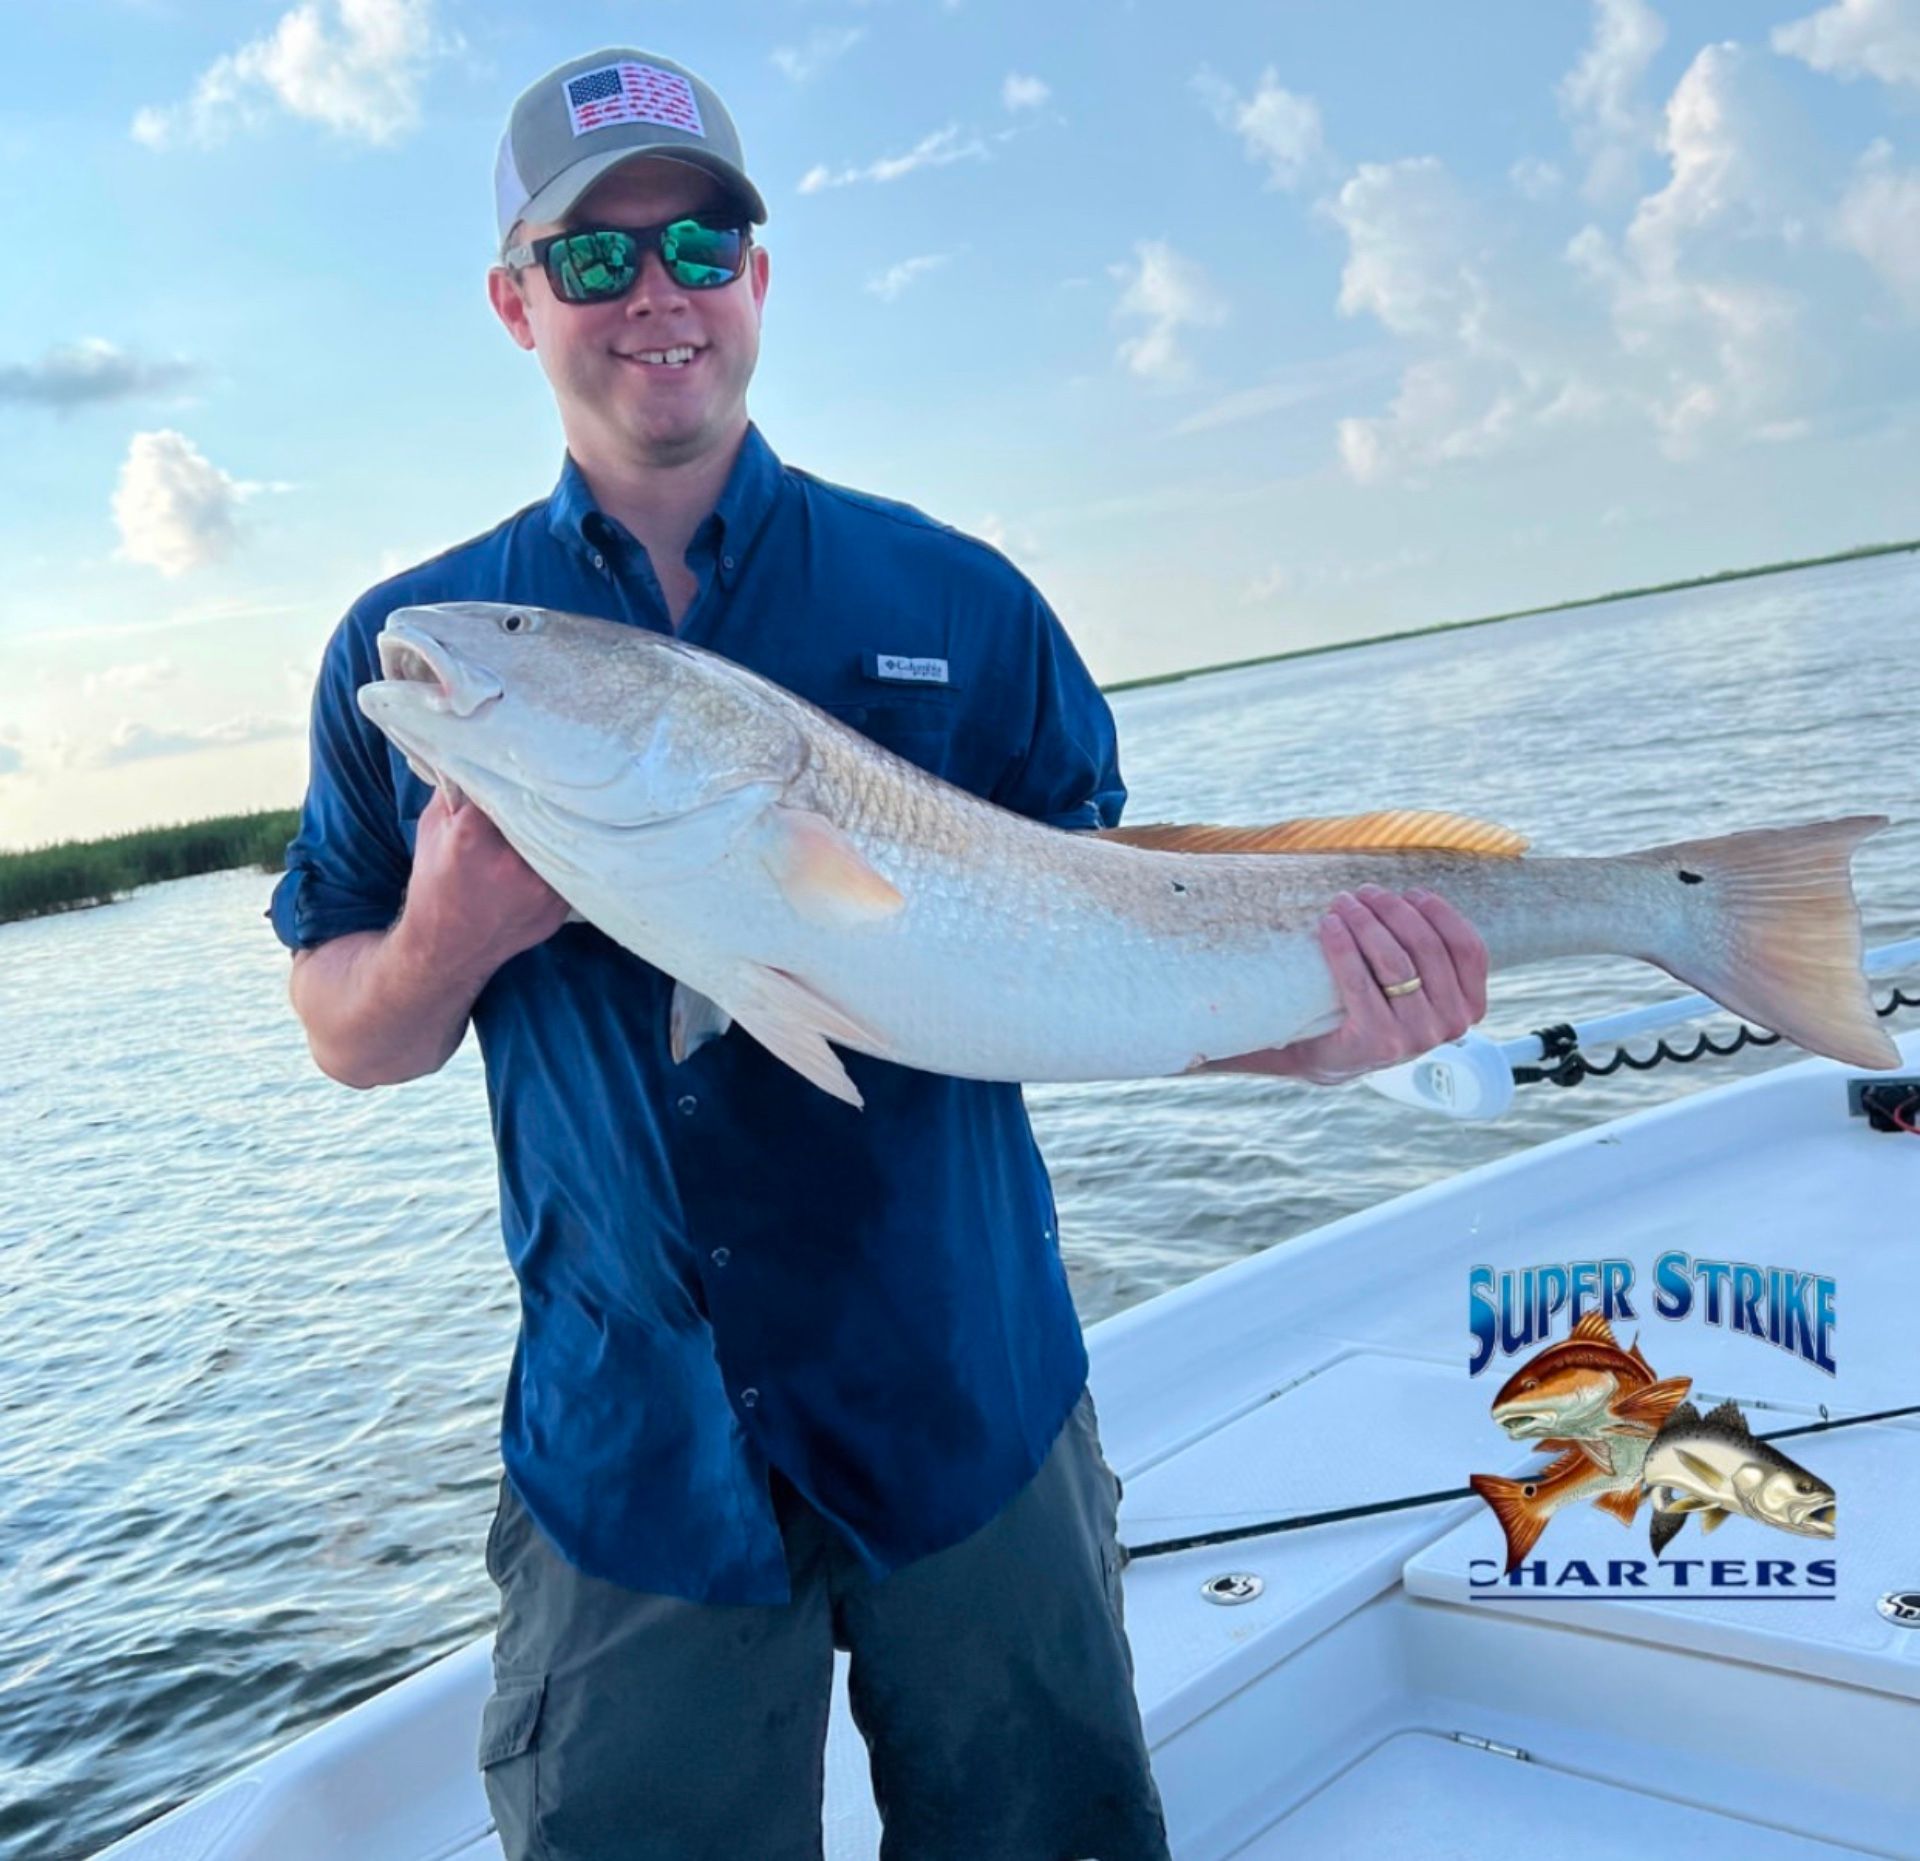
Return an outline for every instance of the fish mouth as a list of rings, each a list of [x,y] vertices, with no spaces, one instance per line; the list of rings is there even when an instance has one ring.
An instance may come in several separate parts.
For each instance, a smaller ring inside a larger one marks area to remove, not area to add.
[[[424,686],[423,701],[428,709],[462,719],[471,717],[502,695],[503,688],[496,675],[463,659],[431,635],[397,617],[390,617],[376,642],[382,677],[391,684]]]
[[[1810,1509],[1799,1520],[1796,1529],[1811,1535],[1830,1537],[1835,1536],[1835,1521],[1836,1501],[1829,1500]]]
[[[1536,1408],[1510,1411],[1495,1418],[1511,1437],[1517,1439],[1529,1435],[1553,1431],[1556,1421],[1556,1412],[1548,1409]]]

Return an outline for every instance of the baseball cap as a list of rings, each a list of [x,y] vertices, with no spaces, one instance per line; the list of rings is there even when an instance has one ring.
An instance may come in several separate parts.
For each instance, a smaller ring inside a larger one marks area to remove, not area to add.
[[[738,134],[723,101],[700,77],[669,58],[632,48],[613,47],[573,59],[542,76],[516,99],[500,142],[495,169],[496,212],[502,250],[516,221],[557,222],[604,173],[642,154],[670,158],[706,170],[727,185],[757,225],[768,218],[763,200],[746,174]]]

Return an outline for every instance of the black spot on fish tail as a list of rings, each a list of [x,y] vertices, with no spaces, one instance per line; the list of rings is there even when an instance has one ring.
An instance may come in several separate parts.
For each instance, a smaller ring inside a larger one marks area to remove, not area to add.
[[[1681,882],[1687,884],[1697,884],[1703,882],[1702,875],[1681,868],[1677,873]]]

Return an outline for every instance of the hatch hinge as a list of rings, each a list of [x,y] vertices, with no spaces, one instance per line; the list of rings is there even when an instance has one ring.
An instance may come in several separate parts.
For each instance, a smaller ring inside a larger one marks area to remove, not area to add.
[[[1466,1732],[1455,1731],[1449,1735],[1455,1742],[1499,1756],[1519,1761],[1531,1761],[1531,1754],[1524,1749]]]

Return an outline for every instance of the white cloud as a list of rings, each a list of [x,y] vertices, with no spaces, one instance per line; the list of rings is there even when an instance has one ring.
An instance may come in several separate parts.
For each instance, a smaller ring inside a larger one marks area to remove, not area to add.
[[[112,499],[112,511],[122,539],[118,553],[125,559],[150,565],[169,578],[224,558],[238,539],[237,512],[240,502],[256,488],[234,479],[207,460],[189,440],[175,431],[164,429],[134,434]]]
[[[1050,87],[1037,76],[1009,73],[1002,84],[1002,103],[1009,112],[1038,107],[1051,97]]]
[[[1920,317],[1920,169],[1894,167],[1890,144],[1878,141],[1863,158],[1840,203],[1836,226],[1837,241],[1864,258],[1911,313]]]
[[[1392,356],[1381,350],[1353,350],[1293,367],[1258,385],[1230,393],[1181,420],[1171,431],[1176,435],[1187,435],[1282,412],[1391,372]]]
[[[1552,295],[1494,221],[1478,211],[1436,157],[1362,165],[1322,209],[1347,235],[1349,249],[1337,305],[1348,316],[1370,315],[1405,340],[1411,352],[1389,405],[1382,415],[1341,419],[1336,430],[1339,457],[1350,478],[1366,485],[1512,449],[1567,424],[1592,420],[1605,408],[1606,393],[1591,381],[1562,305],[1536,301]]]
[[[1228,314],[1203,270],[1162,241],[1143,241],[1136,243],[1134,264],[1109,267],[1109,273],[1124,285],[1114,316],[1142,320],[1147,327],[1138,335],[1122,340],[1116,356],[1135,376],[1168,385],[1185,380],[1192,374],[1191,361],[1179,344],[1183,329],[1219,326]]]
[[[0,778],[22,773],[24,766],[24,759],[19,739],[10,732],[0,732]]]
[[[994,513],[987,513],[980,521],[977,533],[981,539],[1011,558],[1029,564],[1041,560],[1040,546],[1034,533],[1024,526],[1007,522]]]
[[[1829,430],[1826,407],[1868,408],[1886,399],[1887,366],[1903,367],[1864,270],[1835,261],[1835,244],[1856,252],[1907,310],[1920,312],[1920,175],[1879,145],[1852,169],[1807,112],[1792,70],[1763,50],[1727,43],[1702,47],[1659,110],[1653,150],[1664,170],[1618,214],[1600,213],[1553,257],[1539,248],[1536,215],[1516,215],[1503,188],[1472,199],[1433,157],[1360,165],[1319,209],[1347,238],[1338,304],[1348,316],[1373,318],[1397,339],[1399,377],[1384,409],[1359,409],[1337,424],[1338,458],[1353,481],[1374,484],[1551,446],[1563,453],[1575,431],[1650,436],[1670,459],[1695,458],[1716,447],[1793,445]],[[1640,146],[1634,86],[1659,35],[1658,21],[1639,6],[1603,6],[1582,81],[1567,87],[1568,112],[1592,126],[1592,158]],[[1508,178],[1523,189],[1539,178],[1520,168]]]
[[[1887,83],[1920,86],[1920,0],[1842,0],[1837,4],[1774,30],[1771,43],[1775,51],[1801,59],[1815,69],[1847,79],[1867,74]]]
[[[1344,555],[1333,561],[1307,561],[1294,568],[1275,564],[1241,588],[1241,600],[1244,605],[1257,605],[1286,595],[1298,601],[1316,592],[1343,591],[1430,569],[1437,559],[1433,550],[1404,545],[1380,557]]]
[[[1592,37],[1579,63],[1561,82],[1557,93],[1577,146],[1590,160],[1585,192],[1597,201],[1612,198],[1633,189],[1641,156],[1656,145],[1659,124],[1657,114],[1640,94],[1643,78],[1666,37],[1664,22],[1641,0],[1595,0]]]
[[[1484,315],[1487,294],[1475,250],[1477,237],[1470,206],[1439,159],[1427,155],[1384,164],[1362,163],[1322,209],[1347,235],[1350,250],[1342,274],[1337,307],[1346,315],[1372,314],[1389,329],[1403,335],[1468,332]]]
[[[0,367],[0,400],[53,407],[63,411],[82,405],[115,402],[142,396],[168,393],[192,378],[198,371],[184,360],[158,361],[143,359],[103,339],[91,337],[49,348],[37,362]]]
[[[1508,178],[1515,190],[1528,200],[1537,201],[1549,198],[1558,192],[1564,179],[1562,172],[1555,163],[1533,156],[1523,156],[1509,167]]]
[[[197,729],[161,729],[129,720],[121,721],[94,759],[101,765],[116,766],[140,760],[188,754],[211,748],[230,748],[302,734],[305,726],[300,720],[250,714]]]
[[[805,83],[848,52],[866,36],[865,27],[834,28],[822,26],[814,29],[801,47],[778,47],[771,55],[771,61],[787,78],[796,83]]]
[[[1298,186],[1323,153],[1323,133],[1320,112],[1314,99],[1288,91],[1280,85],[1276,71],[1270,67],[1263,74],[1252,98],[1244,100],[1223,78],[1204,68],[1193,78],[1193,86],[1221,126],[1240,136],[1246,158],[1267,168],[1269,188],[1288,190]]]
[[[390,143],[418,125],[421,82],[433,58],[454,44],[434,28],[432,0],[307,0],[284,14],[270,32],[217,59],[198,79],[191,96],[181,104],[138,111],[131,127],[135,139],[159,149],[183,142],[206,146],[220,142],[234,130],[259,128],[275,106],[296,118],[320,124],[338,134],[376,144]]]
[[[927,136],[903,155],[881,158],[864,167],[850,166],[834,171],[824,164],[817,164],[802,177],[797,190],[804,195],[860,182],[889,182],[921,168],[947,165],[960,160],[988,158],[988,146],[976,136],[962,143],[959,127],[952,124]]]
[[[1568,260],[1610,296],[1613,324],[1624,354],[1643,363],[1643,401],[1675,457],[1692,452],[1713,427],[1747,431],[1779,418],[1779,404],[1793,392],[1804,359],[1798,333],[1804,304],[1775,261],[1778,249],[1801,242],[1810,208],[1808,164],[1795,158],[1792,135],[1755,53],[1725,42],[1703,48],[1679,81],[1666,107],[1662,146],[1671,166],[1667,184],[1641,200],[1617,250],[1596,228],[1587,227],[1568,245]]]
[[[1286,593],[1293,587],[1294,577],[1287,568],[1281,565],[1273,565],[1243,586],[1240,598],[1243,605],[1261,605]]]
[[[953,253],[938,253],[911,257],[893,265],[884,272],[869,276],[865,289],[889,302],[893,301],[917,278],[950,262]]]
[[[119,664],[85,675],[81,685],[82,694],[87,697],[148,691],[172,682],[178,677],[178,668],[170,658]]]

